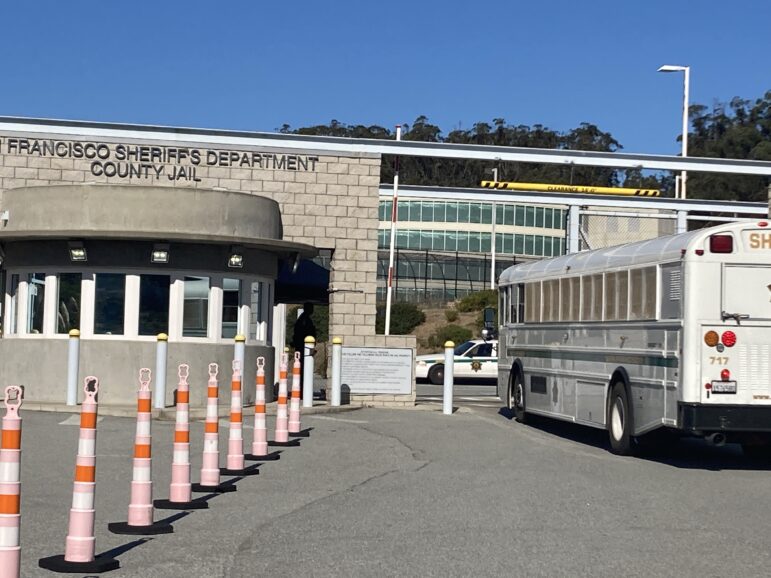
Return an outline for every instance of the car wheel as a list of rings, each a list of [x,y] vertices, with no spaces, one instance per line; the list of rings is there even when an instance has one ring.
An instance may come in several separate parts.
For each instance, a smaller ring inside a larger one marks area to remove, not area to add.
[[[527,418],[525,402],[525,389],[524,380],[522,374],[518,371],[515,375],[511,383],[509,398],[509,408],[513,410],[516,421],[520,423],[525,423]]]
[[[632,453],[632,437],[631,433],[632,425],[632,417],[625,386],[622,382],[617,382],[612,385],[609,402],[607,425],[612,453],[620,455],[628,455]]]
[[[430,370],[428,376],[430,383],[437,385],[443,385],[444,381],[444,364],[435,364]]]

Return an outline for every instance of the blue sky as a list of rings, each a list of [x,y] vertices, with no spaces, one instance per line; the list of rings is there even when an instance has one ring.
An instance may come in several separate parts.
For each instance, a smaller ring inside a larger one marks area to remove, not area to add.
[[[766,0],[724,2],[668,0],[628,1],[444,1],[338,2],[180,1],[5,1],[0,8],[1,67],[0,72],[0,115],[273,131],[285,123],[298,127],[338,120],[350,124],[378,124],[389,127],[425,115],[445,131],[500,117],[513,124],[540,124],[563,132],[588,121],[611,133],[630,152],[678,154],[683,75],[656,73],[661,64],[691,65],[691,101],[708,105],[737,96],[754,100],[771,88],[771,3]]]

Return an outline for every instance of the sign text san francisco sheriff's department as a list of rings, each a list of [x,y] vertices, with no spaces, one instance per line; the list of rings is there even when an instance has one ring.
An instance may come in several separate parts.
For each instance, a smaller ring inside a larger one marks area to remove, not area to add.
[[[8,154],[89,160],[91,175],[131,179],[145,179],[201,182],[196,170],[199,166],[292,171],[316,171],[317,156],[210,149],[185,147],[103,143],[44,139],[35,139],[10,137],[0,142],[0,149]]]

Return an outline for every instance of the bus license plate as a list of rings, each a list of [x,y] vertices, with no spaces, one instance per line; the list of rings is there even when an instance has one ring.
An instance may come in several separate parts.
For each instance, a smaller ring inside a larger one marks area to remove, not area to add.
[[[711,389],[713,394],[735,394],[737,391],[737,381],[712,381],[712,387]]]

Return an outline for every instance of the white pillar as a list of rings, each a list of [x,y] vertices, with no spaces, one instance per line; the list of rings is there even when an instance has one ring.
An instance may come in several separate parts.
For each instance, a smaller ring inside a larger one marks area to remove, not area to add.
[[[342,338],[336,336],[333,340],[331,361],[332,365],[331,370],[331,406],[341,406],[341,397],[342,375],[341,369],[342,361]]]
[[[683,210],[678,210],[677,213],[676,225],[676,229],[675,234],[684,233],[688,231],[687,224],[687,211]]]
[[[245,366],[245,344],[246,336],[239,334],[235,336],[234,360],[239,361],[239,367],[241,371],[241,375],[243,376],[245,372],[244,370]],[[244,380],[242,376],[242,382],[242,384]],[[243,390],[243,384],[242,386],[242,392]]]
[[[160,333],[157,337],[156,362],[155,377],[156,378],[154,406],[157,410],[165,408],[166,387],[166,371],[168,347],[168,335],[164,333]]]
[[[447,341],[444,346],[445,350],[443,400],[443,412],[446,416],[452,414],[453,401],[454,365],[454,350],[455,344],[451,341]]]
[[[79,361],[80,333],[78,329],[74,329],[69,331],[68,362],[67,397],[67,406],[73,406],[77,405],[77,395],[78,383]]]
[[[580,211],[578,205],[569,205],[568,226],[568,253],[571,254],[579,252],[580,244],[579,245],[580,233]]]
[[[313,403],[313,382],[314,362],[313,353],[315,349],[315,339],[310,335],[305,338],[303,370],[303,395],[302,406],[306,408],[312,407]]]

